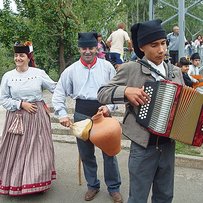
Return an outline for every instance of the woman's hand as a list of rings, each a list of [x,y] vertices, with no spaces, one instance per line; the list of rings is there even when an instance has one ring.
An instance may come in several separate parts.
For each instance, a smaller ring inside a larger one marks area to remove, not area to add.
[[[25,110],[29,113],[36,113],[37,111],[37,105],[35,103],[31,103],[22,101],[21,105],[21,109],[22,108]]]

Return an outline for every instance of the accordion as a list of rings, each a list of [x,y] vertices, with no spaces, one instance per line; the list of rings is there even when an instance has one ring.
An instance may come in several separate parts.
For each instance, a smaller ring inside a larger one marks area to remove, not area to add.
[[[173,139],[190,145],[197,146],[201,146],[203,142],[203,96],[194,89],[189,87],[180,85],[169,81],[162,81],[152,82],[150,81],[145,83],[144,88],[145,92],[149,95],[150,99],[147,104],[141,106],[136,116],[136,119],[139,124],[148,129],[148,131],[155,135],[168,137]]]

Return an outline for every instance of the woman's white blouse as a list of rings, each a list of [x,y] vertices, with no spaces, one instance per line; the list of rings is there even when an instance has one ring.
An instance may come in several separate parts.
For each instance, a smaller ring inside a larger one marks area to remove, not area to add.
[[[43,89],[46,89],[53,93],[54,90],[56,86],[56,82],[53,81],[45,72],[45,71],[37,68],[29,67],[27,71],[23,72],[19,72],[15,69],[11,70],[4,74],[2,78],[1,85],[1,98],[2,104],[4,108],[10,111],[14,111],[18,109],[20,109],[20,105],[21,101],[34,102],[43,100],[43,94],[42,96]]]

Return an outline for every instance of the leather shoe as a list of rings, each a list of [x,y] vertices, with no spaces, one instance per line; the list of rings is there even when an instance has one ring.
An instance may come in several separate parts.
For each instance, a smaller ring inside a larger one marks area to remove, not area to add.
[[[94,199],[96,194],[99,192],[99,189],[88,189],[88,190],[85,195],[85,201],[90,201]]]
[[[114,202],[115,203],[123,203],[123,200],[121,195],[120,192],[111,192],[110,195],[112,198]]]

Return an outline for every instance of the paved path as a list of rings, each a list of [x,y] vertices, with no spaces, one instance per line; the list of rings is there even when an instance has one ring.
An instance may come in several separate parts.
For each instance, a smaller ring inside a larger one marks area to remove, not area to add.
[[[86,191],[86,186],[83,174],[82,172],[82,184],[80,187],[78,184],[78,153],[77,148],[75,144],[62,143],[54,142],[55,151],[56,157],[56,161],[57,179],[53,181],[52,188],[44,194],[28,195],[29,196],[16,197],[0,196],[0,203],[86,203],[83,199],[84,194]],[[175,170],[175,192],[174,199],[173,203],[203,203],[203,194],[202,190],[203,186],[203,175],[202,170],[188,168],[176,167]],[[121,192],[123,196],[125,203],[127,202],[128,192],[128,170],[127,166],[129,150],[123,150],[119,153],[118,158],[122,181]],[[104,182],[103,177],[103,171],[102,156],[99,150],[97,148],[96,153],[98,164],[98,176],[101,181],[101,188],[95,200],[91,201],[93,203],[112,203],[111,199],[107,192]],[[152,202],[149,199],[148,203]]]
[[[53,181],[52,188],[45,193],[41,194],[24,196],[20,197],[16,197],[0,196],[0,203],[77,203],[81,203],[85,202],[83,199],[84,194],[86,191],[86,186],[83,174],[82,179],[83,184],[80,187],[78,184],[78,153],[76,144],[55,142],[54,143],[56,157],[56,161],[57,179]],[[174,199],[173,203],[203,203],[203,194],[202,190],[203,186],[203,170],[195,169],[195,163],[200,163],[199,165],[203,166],[201,159],[194,157],[190,159],[180,158],[176,159],[177,163],[175,169],[175,190]],[[118,160],[122,179],[122,183],[121,192],[126,203],[128,194],[128,167],[127,169],[129,151],[126,149],[120,152],[118,156]],[[92,203],[112,203],[112,201],[106,190],[106,188],[103,179],[103,170],[102,157],[100,152],[97,148],[96,152],[98,160],[98,176],[101,181],[101,189],[96,198]],[[1,105],[0,107],[0,132],[1,134],[5,116],[5,111]],[[150,203],[150,198],[148,202]],[[50,101],[50,97],[48,100]],[[179,167],[182,165],[183,167]]]

